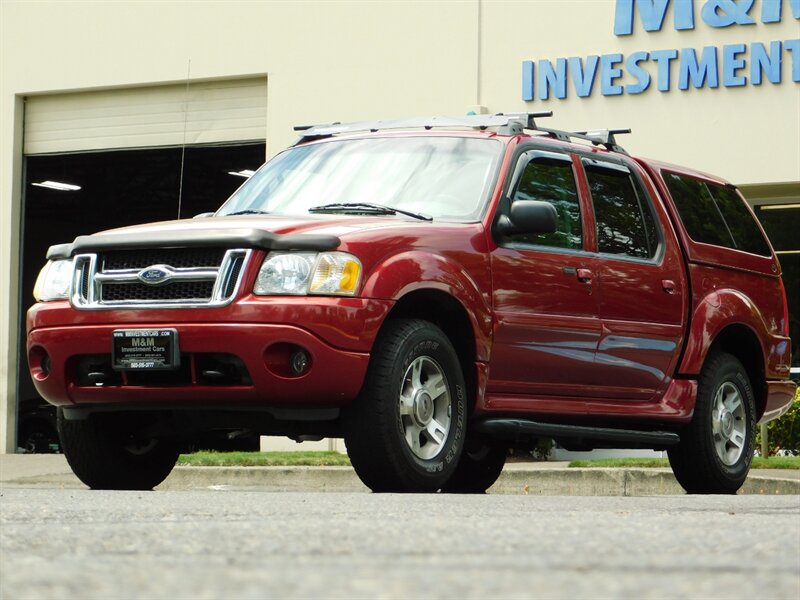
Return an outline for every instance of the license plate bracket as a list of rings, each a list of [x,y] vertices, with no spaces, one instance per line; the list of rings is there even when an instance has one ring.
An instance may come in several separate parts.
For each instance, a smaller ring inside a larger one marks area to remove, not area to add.
[[[177,329],[172,328],[161,328],[157,329],[121,329],[112,331],[112,366],[114,370],[176,370],[180,365],[180,354]]]

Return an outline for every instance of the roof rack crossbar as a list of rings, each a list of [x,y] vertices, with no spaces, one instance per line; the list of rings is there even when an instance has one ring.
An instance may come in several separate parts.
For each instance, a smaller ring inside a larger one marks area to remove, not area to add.
[[[541,112],[498,113],[495,116],[508,118],[508,122],[497,131],[502,135],[510,135],[521,134],[525,129],[534,131],[537,127],[535,119],[545,117],[552,117],[553,111],[543,111]]]
[[[632,132],[631,128],[623,128],[621,129],[608,129],[581,131],[576,133],[586,137],[596,145],[601,145],[612,151],[628,154],[616,141],[616,135],[624,134],[628,134]]]
[[[552,137],[561,141],[569,142],[573,139],[579,139],[591,142],[594,145],[601,145],[610,151],[627,154],[626,150],[617,144],[614,136],[615,134],[630,133],[631,129],[602,130],[582,131],[573,132],[536,126],[535,130],[545,133]]]

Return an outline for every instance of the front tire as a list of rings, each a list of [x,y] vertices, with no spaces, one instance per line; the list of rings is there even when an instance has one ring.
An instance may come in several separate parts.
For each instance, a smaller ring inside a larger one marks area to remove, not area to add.
[[[456,469],[464,441],[466,414],[466,388],[460,363],[452,345],[442,330],[427,321],[412,319],[388,321],[376,340],[365,384],[358,398],[344,414],[345,440],[351,463],[362,482],[375,492],[433,492],[442,488]]]
[[[748,375],[740,361],[731,354],[721,352],[710,355],[700,374],[697,399],[692,422],[681,434],[681,442],[668,451],[669,461],[678,482],[689,494],[735,494],[743,484],[749,472],[754,450],[756,421],[754,396]]]
[[[144,439],[135,435],[116,414],[94,414],[83,420],[69,420],[64,417],[63,410],[58,411],[58,427],[63,453],[76,476],[91,489],[126,490],[149,490],[161,483],[169,474],[177,461],[179,451],[176,444],[164,439]]]

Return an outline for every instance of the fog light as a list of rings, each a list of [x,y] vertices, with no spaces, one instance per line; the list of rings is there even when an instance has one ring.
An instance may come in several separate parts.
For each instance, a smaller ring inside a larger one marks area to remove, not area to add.
[[[309,356],[304,350],[298,350],[293,353],[290,358],[290,367],[293,375],[302,375],[309,366]]]

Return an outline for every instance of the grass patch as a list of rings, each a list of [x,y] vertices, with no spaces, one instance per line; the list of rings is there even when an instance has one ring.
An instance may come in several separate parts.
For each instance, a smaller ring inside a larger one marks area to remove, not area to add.
[[[608,458],[610,459],[580,460],[571,461],[568,466],[578,468],[669,468],[668,459],[652,458]],[[760,457],[754,457],[752,465],[753,469],[800,469],[800,456],[775,456],[767,459]]]
[[[761,469],[789,469],[796,470],[800,469],[800,456],[772,456],[767,459],[760,457],[754,457],[752,465],[752,468]]]
[[[584,460],[574,460],[569,463],[567,467],[584,468],[619,468],[623,467],[636,468],[652,468],[669,467],[668,459],[652,458],[606,458],[608,459]]]
[[[350,466],[349,458],[345,455],[337,452],[309,451],[275,452],[224,452],[203,451],[195,453],[180,455],[177,465],[182,466],[330,466]]]

